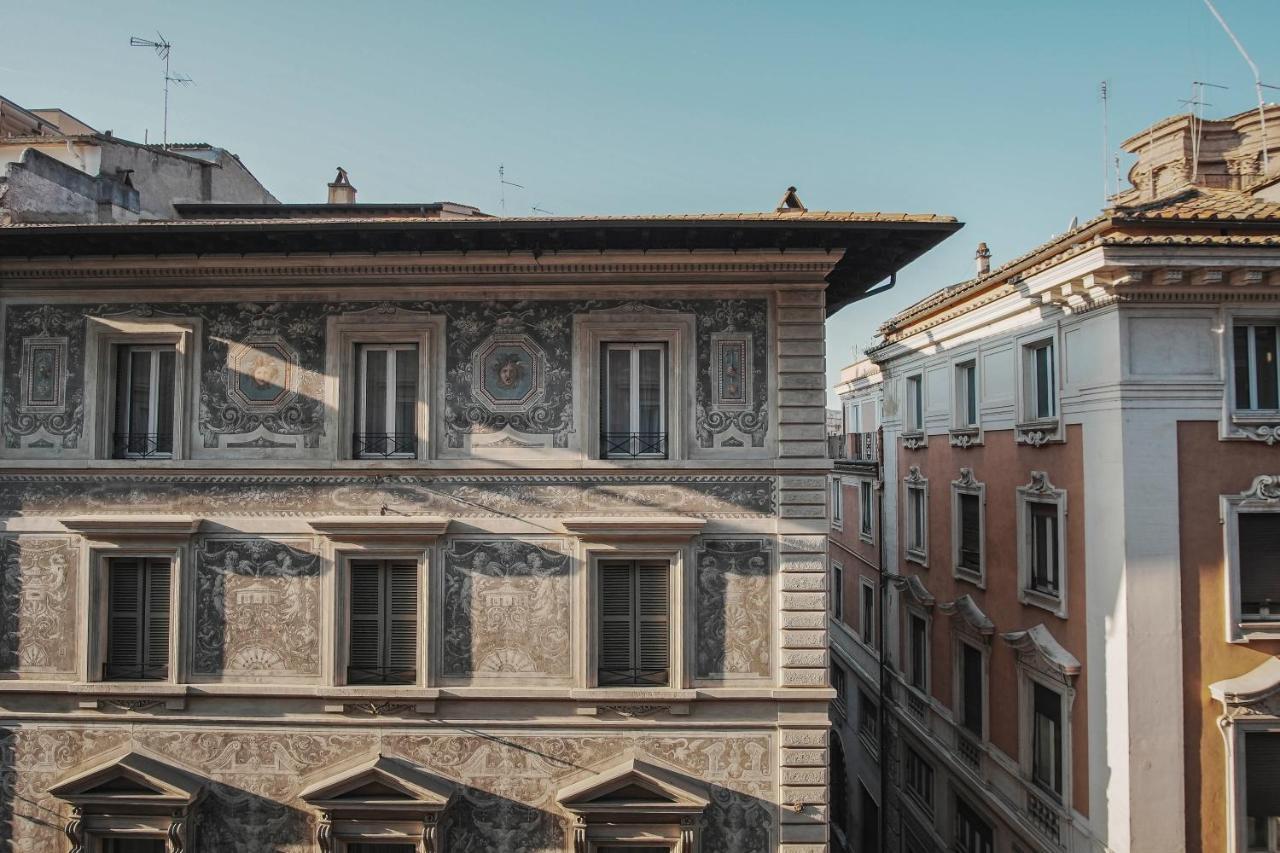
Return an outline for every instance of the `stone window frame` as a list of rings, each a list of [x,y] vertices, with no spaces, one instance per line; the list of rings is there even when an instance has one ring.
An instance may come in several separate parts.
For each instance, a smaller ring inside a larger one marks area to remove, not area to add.
[[[831,505],[830,520],[831,529],[838,531],[843,531],[844,502],[843,497],[843,482],[841,476],[837,474],[829,478],[829,492]]]
[[[907,688],[924,700],[926,706],[932,705],[932,690],[934,667],[932,651],[933,631],[932,613],[924,606],[908,602],[903,608],[905,645],[903,659],[905,664],[904,671],[904,683]],[[919,687],[912,683],[913,662],[911,656],[911,617],[919,618],[924,626],[924,662],[923,686]]]
[[[857,478],[859,501],[859,539],[866,544],[875,544],[877,514],[874,510],[874,500],[877,487],[876,479],[867,477]]]
[[[902,426],[901,435],[905,449],[914,450],[928,445],[926,372],[923,365],[904,375],[902,383]],[[919,402],[918,411],[910,391],[913,382],[919,382]]]
[[[330,445],[330,458],[350,466],[369,467],[409,467],[438,456],[437,449],[443,444],[435,439],[444,427],[433,414],[444,409],[435,403],[445,382],[446,368],[446,321],[443,316],[396,309],[389,313],[369,312],[332,316],[327,320],[325,393],[337,427],[334,436],[327,439]],[[415,425],[416,451],[413,457],[372,458],[356,456],[352,444],[359,408],[355,393],[359,385],[357,352],[360,344],[415,344],[418,351],[418,401]]]
[[[876,620],[880,610],[876,584],[870,579],[860,575],[859,580],[859,628],[857,640],[874,655],[878,657],[878,637]],[[866,614],[865,603],[869,599],[872,603],[872,622],[869,633],[871,640],[869,644],[864,636],[868,631],[868,627],[863,625],[863,621]]]
[[[1245,622],[1242,617],[1241,608],[1239,537],[1239,517],[1241,513],[1280,513],[1280,475],[1260,475],[1255,477],[1249,488],[1238,494],[1219,496],[1220,518],[1223,528],[1224,622],[1226,642],[1236,644],[1280,639],[1280,621],[1268,622]]]
[[[982,709],[981,732],[976,736],[979,744],[987,744],[990,738],[990,655],[991,649],[989,643],[969,632],[955,629],[952,636],[953,656],[953,671],[952,675],[954,723],[958,736],[974,738],[975,734],[963,725],[964,701],[963,676],[963,659],[965,646],[972,648],[980,653],[982,662]]]
[[[588,467],[668,467],[671,463],[689,459],[695,446],[692,414],[697,408],[697,327],[695,314],[654,310],[642,312],[602,311],[574,315],[573,322],[575,412],[580,434],[582,460]],[[602,345],[614,342],[664,343],[667,351],[666,403],[667,453],[665,458],[601,458],[600,436],[603,408],[600,391],[604,367],[601,356]]]
[[[987,541],[986,528],[987,504],[985,483],[976,480],[972,468],[960,467],[958,479],[951,481],[951,534],[952,542],[951,553],[953,577],[982,589],[986,588]],[[962,567],[960,563],[960,551],[962,539],[961,495],[975,495],[978,499],[979,515],[979,568],[976,574],[970,569]]]
[[[1245,740],[1247,734],[1272,734],[1280,738],[1280,658],[1270,657],[1249,672],[1210,685],[1207,689],[1210,697],[1220,705],[1222,714],[1218,718],[1218,727],[1223,737],[1225,755],[1223,780],[1226,793],[1227,850],[1242,849],[1247,833],[1247,762]]]
[[[981,374],[981,352],[977,347],[954,355],[950,360],[951,376],[951,393],[952,401],[949,434],[949,445],[953,447],[966,448],[983,444],[982,403],[983,384]],[[972,414],[974,420],[973,424],[961,423],[960,416],[964,391],[961,387],[960,370],[967,365],[974,371],[975,390],[975,410]]]
[[[1062,338],[1058,324],[1018,336],[1015,340],[1017,370],[1015,387],[1016,405],[1015,439],[1018,444],[1039,447],[1049,443],[1060,443],[1065,441],[1064,415],[1062,411],[1063,365]],[[1035,393],[1034,359],[1030,358],[1030,353],[1046,342],[1052,347],[1053,386],[1051,390],[1054,412],[1051,417],[1039,418],[1031,408]]]
[[[922,817],[932,817],[937,811],[939,779],[941,774],[937,765],[928,759],[929,750],[916,744],[911,738],[902,737],[901,741],[902,757],[902,790],[906,795],[905,799]],[[929,789],[919,793],[928,797],[928,802],[925,802],[909,784],[908,763],[912,753],[922,766],[928,769],[928,779]]]
[[[831,590],[829,597],[829,614],[832,619],[838,622],[843,622],[844,616],[843,592],[845,584],[845,575],[844,566],[840,561],[830,560]]]
[[[1030,482],[1016,489],[1016,523],[1018,550],[1018,599],[1020,603],[1041,608],[1063,618],[1067,618],[1068,582],[1069,574],[1067,540],[1068,503],[1066,490],[1054,487],[1046,471],[1032,471]],[[1031,588],[1032,572],[1030,539],[1032,532],[1028,517],[1031,503],[1048,504],[1056,507],[1058,516],[1058,545],[1059,589],[1057,597]]]
[[[201,353],[203,322],[200,318],[171,316],[146,317],[135,315],[86,318],[85,375],[86,417],[89,459],[111,460],[118,465],[147,466],[191,459],[192,424],[195,420],[194,398],[198,392],[202,372]],[[114,459],[112,436],[115,413],[115,379],[119,348],[134,345],[173,345],[175,349],[174,418],[172,449],[169,455],[152,459],[140,458]]]
[[[903,504],[904,522],[903,551],[905,560],[927,568],[929,548],[929,479],[923,476],[919,466],[912,465],[903,479]],[[912,489],[919,489],[922,493],[922,514],[921,523],[922,539],[919,550],[911,546],[912,513],[911,494]]]
[[[1061,772],[1062,776],[1062,792],[1059,799],[1051,803],[1069,812],[1073,780],[1072,767],[1072,707],[1074,703],[1075,688],[1020,659],[1016,666],[1018,674],[1019,769],[1029,791],[1053,798],[1053,793],[1042,788],[1032,780],[1033,766],[1034,686],[1038,685],[1055,693],[1059,697],[1062,734]]]

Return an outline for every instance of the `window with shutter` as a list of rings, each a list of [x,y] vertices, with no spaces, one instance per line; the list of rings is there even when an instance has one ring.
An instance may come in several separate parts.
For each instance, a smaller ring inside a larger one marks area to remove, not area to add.
[[[992,827],[963,799],[956,797],[954,801],[954,850],[958,853],[992,853],[994,844],[994,835]]]
[[[170,615],[170,565],[168,559],[150,558],[116,558],[108,562],[107,644],[103,676],[107,680],[162,680],[168,677]]]
[[[981,651],[968,643],[962,643],[960,660],[962,697],[961,722],[963,727],[980,738],[983,736],[984,692],[983,661]]]
[[[165,853],[166,847],[165,841],[161,839],[129,838],[105,838],[102,842],[102,853]]]
[[[347,683],[412,683],[416,681],[418,640],[417,566],[414,562],[392,561],[353,561],[350,565],[350,638],[347,674]]]
[[[1238,518],[1240,606],[1242,619],[1246,621],[1280,621],[1280,513],[1240,512]]]
[[[116,372],[113,441],[113,456],[117,458],[169,457],[172,453],[175,409],[176,351],[173,346],[121,346],[116,349]]]
[[[912,686],[922,691],[926,691],[928,684],[928,668],[927,625],[924,619],[913,614],[909,618],[909,640],[910,682]]]
[[[1245,795],[1246,816],[1253,819],[1264,821],[1280,818],[1280,732],[1247,732],[1244,737],[1245,782],[1246,786]]]
[[[1063,748],[1062,721],[1062,702],[1059,694],[1039,683],[1032,683],[1032,779],[1047,791],[1060,796],[1063,790],[1062,767]]]
[[[976,573],[981,573],[981,546],[980,499],[977,494],[962,493],[958,495],[959,504],[960,542],[958,554],[960,568]]]
[[[666,685],[669,680],[670,639],[669,600],[669,564],[659,561],[601,561],[599,568],[599,623],[598,684],[603,685],[635,684]]]
[[[1033,590],[1051,596],[1058,596],[1060,588],[1059,557],[1059,507],[1055,504],[1031,501],[1026,504],[1029,515],[1029,527],[1030,585]]]

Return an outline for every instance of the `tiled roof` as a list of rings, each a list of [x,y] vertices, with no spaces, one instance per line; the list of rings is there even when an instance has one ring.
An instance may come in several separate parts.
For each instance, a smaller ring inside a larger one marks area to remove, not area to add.
[[[1144,204],[1121,206],[1110,209],[1110,213],[1118,220],[1221,220],[1244,221],[1273,220],[1280,222],[1280,203],[1260,200],[1247,193],[1237,191],[1196,187]]]

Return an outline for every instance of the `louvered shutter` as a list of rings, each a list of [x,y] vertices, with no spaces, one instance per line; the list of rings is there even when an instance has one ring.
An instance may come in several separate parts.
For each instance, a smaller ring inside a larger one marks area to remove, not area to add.
[[[963,726],[978,736],[982,735],[983,703],[983,666],[982,653],[976,648],[966,643],[962,645],[963,687]]]
[[[351,592],[350,601],[350,641],[348,682],[379,680],[383,646],[383,588],[381,566],[375,562],[357,562],[350,565]]]
[[[633,652],[633,636],[634,632],[632,570],[631,564],[609,562],[600,564],[600,624],[601,640],[599,654],[599,683],[604,684],[627,682],[634,667]]]
[[[1280,514],[1271,513],[1243,512],[1238,515],[1238,524],[1240,560],[1240,599],[1244,613],[1257,613],[1265,600],[1273,603],[1272,614],[1280,610]]]
[[[960,505],[960,565],[977,571],[980,565],[981,540],[979,495],[961,493],[959,497]]]
[[[637,674],[641,681],[666,684],[669,664],[670,630],[669,625],[669,566],[663,562],[646,562],[637,564],[636,574],[637,628],[637,668],[642,671]]]
[[[1264,818],[1280,817],[1280,733],[1266,732],[1250,732],[1245,734],[1246,789],[1245,794],[1247,815],[1251,817]]]
[[[412,563],[396,563],[387,566],[389,613],[386,643],[386,665],[391,671],[391,680],[410,683],[416,679],[417,648],[417,566]]]
[[[142,664],[143,584],[143,566],[139,559],[117,559],[110,562],[108,568],[108,628],[106,666],[106,677],[129,677],[140,670]]]
[[[143,677],[160,679],[167,678],[168,672],[170,621],[170,595],[171,577],[169,561],[156,559],[146,561],[145,601],[144,668]]]

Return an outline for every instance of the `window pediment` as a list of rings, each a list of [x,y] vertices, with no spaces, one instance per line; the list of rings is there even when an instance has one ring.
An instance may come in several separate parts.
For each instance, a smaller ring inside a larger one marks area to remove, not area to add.
[[[389,810],[411,812],[416,814],[441,811],[451,802],[454,793],[453,786],[446,780],[424,771],[406,761],[383,755],[379,755],[315,781],[301,792],[300,798],[315,808],[333,812],[372,812]]]
[[[991,619],[979,608],[970,595],[966,594],[953,601],[940,604],[938,608],[941,612],[950,616],[958,616],[962,621],[961,630],[987,638],[995,633],[995,626]]]
[[[1001,634],[1003,639],[1017,651],[1019,658],[1033,668],[1066,682],[1068,682],[1080,673],[1081,665],[1077,659],[1055,639],[1042,622],[1029,629]]]
[[[924,585],[918,576],[914,575],[905,576],[896,574],[889,579],[897,591],[906,591],[916,603],[923,607],[930,608],[934,606],[936,598]]]
[[[603,813],[623,813],[635,816],[646,815],[678,815],[702,812],[710,802],[709,794],[703,786],[685,775],[646,758],[632,756],[619,763],[562,788],[556,798],[564,808],[581,816],[596,815]]]
[[[1208,687],[1211,697],[1221,703],[1227,716],[1268,716],[1280,718],[1280,658],[1270,657],[1252,670],[1237,677],[1216,682]]]
[[[130,541],[144,538],[151,542],[171,542],[188,538],[197,532],[201,524],[202,518],[183,515],[95,515],[67,517],[59,520],[69,532],[80,534],[87,539],[103,542]]]
[[[78,772],[49,788],[50,794],[81,809],[90,809],[111,806],[113,810],[124,811],[153,808],[157,806],[183,810],[199,797],[205,781],[191,772],[153,756],[134,750],[114,754],[105,760]]]
[[[706,524],[706,519],[686,516],[622,516],[624,517],[568,518],[560,520],[567,532],[594,541],[635,540],[649,542],[657,540],[687,540],[699,534]]]

